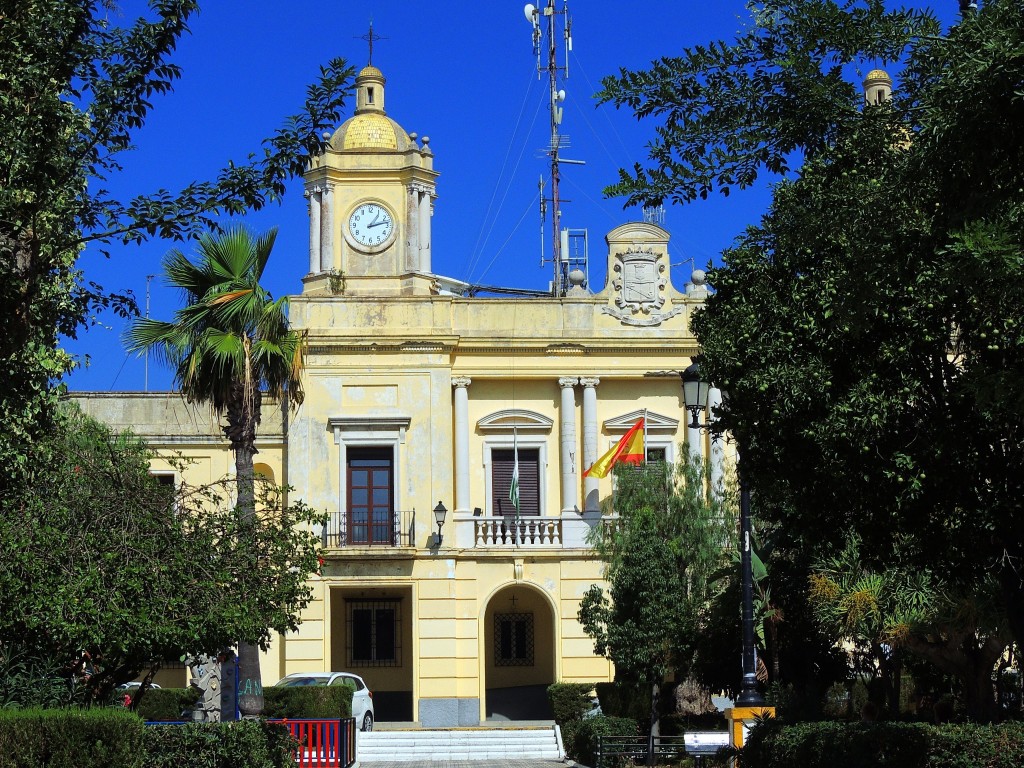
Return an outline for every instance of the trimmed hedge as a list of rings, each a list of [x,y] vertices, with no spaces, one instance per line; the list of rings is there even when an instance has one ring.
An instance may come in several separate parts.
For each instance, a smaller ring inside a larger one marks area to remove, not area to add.
[[[1024,763],[1024,723],[1006,723],[999,725],[931,725],[919,723],[839,723],[835,722],[803,723],[786,726],[776,721],[769,721],[754,728],[740,758],[745,768],[907,768],[1020,768]]]
[[[293,751],[297,745],[284,725],[257,720],[228,723],[193,723],[182,725],[156,725],[146,727],[144,746],[145,768],[295,768]]]
[[[569,756],[576,761],[586,766],[597,766],[596,756],[599,736],[631,736],[638,735],[637,723],[632,718],[610,717],[600,715],[568,722],[562,728],[563,744]],[[604,761],[602,768],[612,768],[617,765],[625,766],[631,763],[627,758],[620,758],[615,761]]]
[[[168,721],[191,720],[190,712],[193,706],[198,700],[201,694],[197,688],[190,687],[186,688],[150,688],[140,697],[137,707],[134,711],[145,721]],[[138,696],[138,692],[133,692],[132,696]]]
[[[263,715],[268,718],[348,718],[352,716],[352,698],[355,690],[349,685],[334,685],[332,686],[276,686],[264,687],[264,706]]]
[[[595,686],[601,705],[603,714],[614,717],[631,718],[644,723],[648,722],[650,717],[650,687],[620,682],[599,683]]]
[[[92,709],[0,710],[0,768],[140,768],[147,764],[144,749],[145,726],[138,716],[121,708],[97,707]]]
[[[607,683],[600,683],[595,686],[601,706],[603,714],[613,717],[632,718],[641,732],[646,734],[650,721],[650,709],[651,687],[645,684],[639,684],[618,681]],[[658,716],[660,720],[675,715],[675,693],[676,683],[669,682],[659,685]]]
[[[560,727],[571,721],[580,720],[592,707],[590,694],[594,689],[594,683],[562,683],[551,684],[547,689],[547,695],[552,708],[554,720]]]

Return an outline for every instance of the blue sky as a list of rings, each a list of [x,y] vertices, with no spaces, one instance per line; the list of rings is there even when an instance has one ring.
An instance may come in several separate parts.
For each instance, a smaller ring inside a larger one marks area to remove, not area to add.
[[[547,83],[538,79],[530,27],[517,0],[491,0],[442,5],[402,0],[366,0],[362,3],[252,0],[244,3],[207,1],[173,58],[185,71],[171,94],[157,98],[145,127],[135,135],[136,150],[123,156],[124,170],[108,186],[124,198],[162,188],[175,190],[193,181],[211,177],[229,160],[243,161],[288,115],[297,111],[321,64],[341,55],[358,69],[367,63],[366,35],[370,20],[383,39],[374,44],[373,63],[386,74],[386,112],[408,131],[429,136],[439,176],[433,221],[433,271],[474,283],[544,289],[551,278],[551,266],[541,267],[537,182],[547,166],[541,150],[548,144]],[[593,0],[569,0],[574,33],[562,130],[571,144],[562,156],[585,161],[585,166],[563,166],[563,225],[589,231],[591,287],[599,290],[604,278],[605,232],[640,215],[601,193],[616,178],[617,169],[642,159],[656,124],[593,101],[602,76],[646,66],[655,58],[680,54],[685,47],[731,37],[749,21],[744,1],[647,0],[641,4]],[[666,210],[675,283],[681,287],[694,265],[705,267],[764,211],[770,197],[765,186]],[[151,360],[146,378],[144,359],[125,354],[121,341],[124,322],[107,313],[67,346],[84,364],[67,378],[69,387],[78,390],[162,390],[170,388],[171,373]],[[144,310],[149,274],[150,315],[169,320],[181,299],[162,282],[160,259],[171,247],[191,251],[191,245],[156,241],[139,246],[114,246],[108,259],[92,248],[79,261],[86,277],[114,291],[132,290]],[[280,227],[265,283],[275,296],[299,292],[308,263],[308,225],[301,180],[295,180],[282,204],[243,218],[255,230]],[[137,0],[125,0],[111,21],[125,24],[143,9]],[[956,1],[944,0],[940,12],[947,24],[956,16]]]

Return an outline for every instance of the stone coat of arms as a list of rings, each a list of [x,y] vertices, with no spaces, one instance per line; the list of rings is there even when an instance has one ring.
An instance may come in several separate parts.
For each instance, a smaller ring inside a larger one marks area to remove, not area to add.
[[[666,266],[662,257],[651,249],[615,253],[614,276],[611,284],[617,292],[614,302],[617,308],[603,306],[602,311],[615,317],[626,325],[646,326],[657,325],[683,311],[681,306],[666,313],[659,312],[665,303],[664,290],[667,284]]]

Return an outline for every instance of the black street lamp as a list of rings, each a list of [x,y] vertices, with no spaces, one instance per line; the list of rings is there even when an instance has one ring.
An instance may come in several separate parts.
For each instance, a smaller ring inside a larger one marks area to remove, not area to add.
[[[753,608],[753,579],[751,541],[750,494],[738,461],[737,469],[740,491],[741,553],[742,623],[742,673],[741,692],[735,704],[740,707],[764,707],[764,700],[757,688]],[[706,409],[709,383],[701,379],[699,365],[694,362],[680,374],[683,384],[685,404],[691,415],[690,428],[701,429],[699,413]],[[709,425],[706,429],[715,430],[715,425]]]
[[[433,510],[434,515],[438,530],[436,536],[436,546],[440,547],[443,541],[442,530],[446,515],[447,509],[440,500],[437,505]]]

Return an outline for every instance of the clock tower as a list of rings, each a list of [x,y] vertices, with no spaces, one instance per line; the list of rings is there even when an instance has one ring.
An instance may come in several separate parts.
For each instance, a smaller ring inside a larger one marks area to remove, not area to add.
[[[356,113],[335,131],[324,153],[313,159],[305,176],[305,196],[309,204],[310,231],[309,270],[303,281],[305,293],[343,293],[347,295],[423,295],[431,292],[434,284],[431,263],[431,217],[437,177],[428,138],[408,133],[385,113],[385,78],[379,69],[369,64],[356,76]]]

